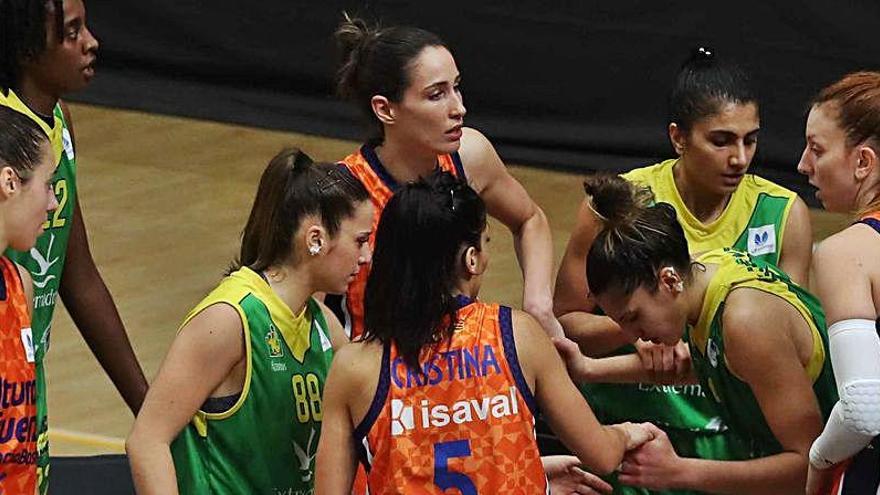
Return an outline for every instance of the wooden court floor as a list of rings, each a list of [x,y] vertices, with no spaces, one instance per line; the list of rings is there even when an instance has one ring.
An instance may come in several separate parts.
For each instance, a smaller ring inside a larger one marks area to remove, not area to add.
[[[239,237],[251,205],[260,174],[270,158],[284,146],[299,146],[317,160],[336,160],[355,150],[359,143],[83,105],[72,105],[76,136],[80,200],[95,259],[113,295],[148,380],[154,376],[183,316],[215,285],[238,249]],[[51,451],[55,455],[82,455],[123,451],[122,440],[130,429],[133,418],[77,332],[65,310],[59,307],[56,313],[47,365],[48,372]],[[578,175],[513,166],[509,168],[546,212],[552,225],[557,259],[561,256],[582,192]],[[521,281],[509,235],[502,225],[492,223],[491,266],[482,293],[483,298],[520,306]],[[845,225],[844,218],[814,210],[813,219],[817,240]]]

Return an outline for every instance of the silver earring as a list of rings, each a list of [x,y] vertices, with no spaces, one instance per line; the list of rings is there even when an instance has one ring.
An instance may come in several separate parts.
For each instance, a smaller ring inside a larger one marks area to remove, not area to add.
[[[311,244],[309,248],[309,253],[311,256],[315,256],[320,252],[321,248],[322,247],[318,244]]]
[[[679,281],[674,285],[674,289],[678,292],[683,292],[684,288],[683,282],[681,281]]]

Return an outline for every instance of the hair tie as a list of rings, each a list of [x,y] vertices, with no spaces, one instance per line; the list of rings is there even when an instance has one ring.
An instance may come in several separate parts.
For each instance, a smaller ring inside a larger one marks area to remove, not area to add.
[[[715,57],[715,53],[713,49],[708,47],[700,46],[693,52],[692,57],[693,60],[699,62],[709,62],[714,61]]]
[[[608,224],[609,222],[607,218],[603,215],[597,211],[593,205],[593,198],[594,197],[590,196],[587,201],[587,205],[591,212],[599,218],[603,223]]]

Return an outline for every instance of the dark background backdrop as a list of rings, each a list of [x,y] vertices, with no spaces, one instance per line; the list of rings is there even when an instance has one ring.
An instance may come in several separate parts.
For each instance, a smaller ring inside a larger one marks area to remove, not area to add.
[[[799,179],[793,172],[803,146],[803,125],[808,99],[824,85],[855,69],[877,69],[880,53],[877,37],[880,5],[876,0],[778,2],[763,0],[724,2],[622,0],[617,2],[581,1],[401,1],[179,0],[87,0],[89,24],[102,43],[98,76],[79,101],[346,138],[360,138],[362,131],[355,110],[333,98],[333,79],[337,58],[332,34],[343,10],[387,24],[412,24],[437,32],[452,48],[462,74],[468,124],[488,134],[506,161],[558,168],[588,169],[629,168],[672,153],[666,137],[666,96],[677,68],[694,46],[710,45],[720,57],[737,61],[752,72],[761,91],[762,132],[757,161],[759,172],[797,187]]]

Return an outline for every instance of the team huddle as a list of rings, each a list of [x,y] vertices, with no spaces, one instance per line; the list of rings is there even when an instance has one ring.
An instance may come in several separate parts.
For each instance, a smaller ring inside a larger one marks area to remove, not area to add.
[[[854,222],[813,248],[809,211],[796,193],[748,172],[759,141],[759,103],[747,73],[702,47],[681,66],[669,97],[669,137],[677,157],[619,175],[597,174],[583,179],[584,199],[556,274],[548,219],[479,131],[467,127],[456,60],[440,36],[415,27],[376,28],[347,15],[334,34],[343,57],[337,75],[339,95],[361,109],[372,135],[358,150],[334,163],[314,162],[303,149],[284,149],[264,169],[235,260],[220,283],[188,313],[149,389],[106,287],[91,258],[76,195],[75,138],[62,97],[85,86],[93,75],[98,43],[88,30],[82,0],[0,0],[4,40],[0,68],[0,276],[2,415],[0,422],[0,493],[46,493],[51,481],[44,362],[55,299],[61,295],[76,324],[137,418],[125,445],[138,494],[204,494],[589,493],[880,494],[880,454],[873,441],[880,432],[880,260],[870,254],[880,248],[880,72],[855,72],[817,92],[806,121],[806,146],[796,169],[807,176],[826,210],[852,214]],[[478,297],[489,264],[489,215],[510,229],[523,278],[522,311]]]

